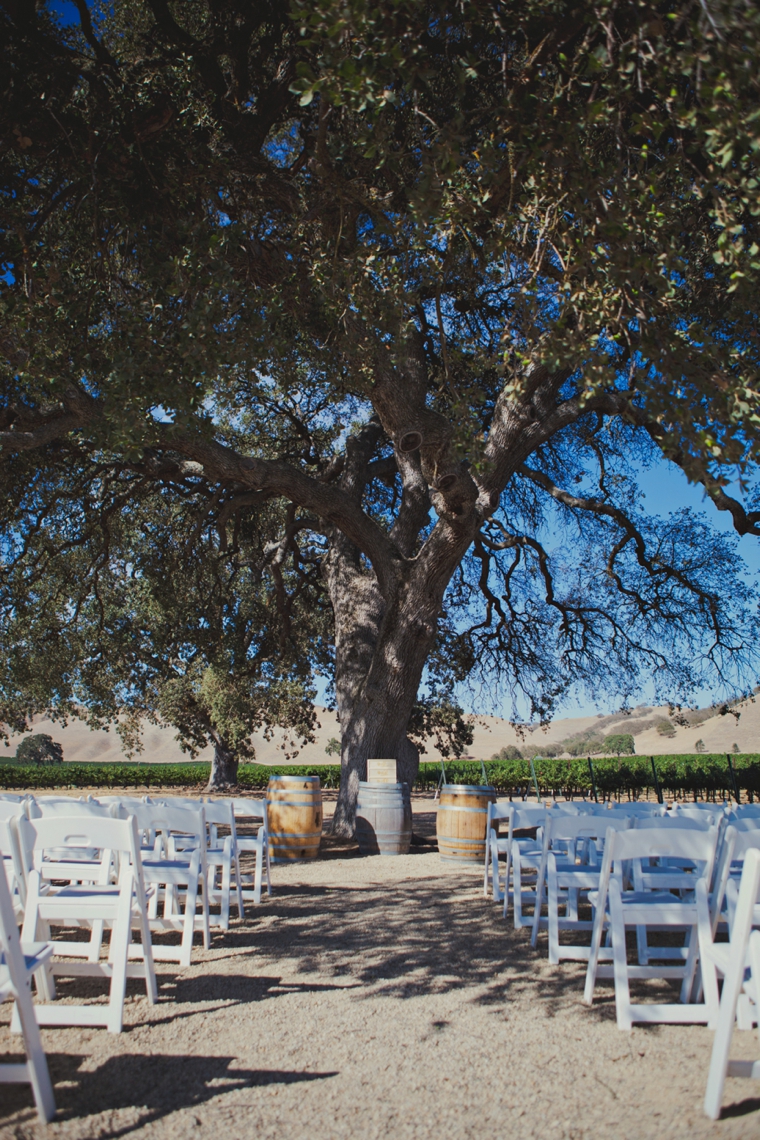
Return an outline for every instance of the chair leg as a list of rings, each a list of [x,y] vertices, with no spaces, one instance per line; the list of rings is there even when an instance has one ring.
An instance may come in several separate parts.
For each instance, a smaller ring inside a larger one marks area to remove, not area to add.
[[[541,912],[543,907],[544,891],[546,876],[546,862],[543,858],[537,875],[536,888],[536,897],[531,938],[531,944],[532,948],[536,948],[541,919]]]
[[[697,929],[694,925],[687,934],[688,947],[680,996],[680,1002],[688,1003],[692,994],[698,962],[698,944]]]
[[[227,857],[221,868],[221,896],[220,917],[222,929],[226,931],[229,929],[230,917],[231,871],[231,856],[228,852]]]
[[[559,961],[560,950],[559,945],[559,894],[557,878],[556,861],[550,856],[547,872],[548,933],[548,951],[550,964],[557,965]]]
[[[506,864],[503,900],[503,916],[506,920],[508,914],[508,910],[510,890],[510,878],[512,865],[511,852],[511,844],[507,843]]]
[[[23,1036],[28,1065],[29,1076],[35,1102],[39,1116],[45,1122],[51,1121],[56,1111],[55,1101],[46,1058],[42,1045],[39,1028],[34,1012],[31,996],[30,984],[28,980],[19,989],[14,1006],[14,1013],[18,1018]]]
[[[181,943],[180,964],[184,967],[190,966],[191,961],[192,949],[195,927],[195,920],[200,877],[196,866],[191,872],[187,886],[185,898],[185,910]]]
[[[265,857],[263,847],[263,841],[257,844],[255,855],[256,860],[254,878],[254,902],[256,906],[261,903],[263,865]]]
[[[111,978],[107,1024],[108,1033],[117,1034],[123,1030],[123,1012],[126,989],[128,954],[128,948],[131,937],[131,916],[132,896],[131,869],[128,869],[130,882],[122,886],[117,917],[112,925],[109,958],[111,965]]]
[[[235,875],[235,883],[238,917],[243,922],[245,912],[241,880],[241,876],[239,856],[237,848],[234,853]]]
[[[600,952],[603,934],[606,905],[606,900],[600,898],[594,914],[594,922],[584,992],[584,1002],[589,1005],[593,1004],[593,999]]]
[[[609,886],[610,916],[612,935],[612,944],[617,1022],[619,1028],[628,1031],[632,1029],[630,994],[627,961],[625,926],[620,885],[616,879],[612,879]]]

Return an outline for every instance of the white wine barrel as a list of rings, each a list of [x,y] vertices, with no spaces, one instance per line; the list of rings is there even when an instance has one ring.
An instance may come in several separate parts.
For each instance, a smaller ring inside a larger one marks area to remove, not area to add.
[[[437,814],[436,829],[439,852],[443,860],[462,862],[483,862],[485,857],[486,831],[488,804],[496,799],[495,789],[491,786],[461,785],[444,784],[441,789],[440,802]]]
[[[267,817],[269,833],[269,857],[274,863],[317,858],[321,840],[323,815],[320,781],[318,776],[292,776],[274,775],[269,778],[267,793]]]
[[[378,784],[360,781],[356,813],[356,837],[362,854],[400,855],[409,853],[412,831],[412,819],[411,800],[408,784],[403,783]]]

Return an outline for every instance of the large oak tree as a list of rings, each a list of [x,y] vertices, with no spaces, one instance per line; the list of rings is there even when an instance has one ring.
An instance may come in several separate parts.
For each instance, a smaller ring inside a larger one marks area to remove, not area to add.
[[[437,704],[445,726],[451,684],[480,677],[527,695],[532,715],[545,717],[573,682],[628,696],[652,672],[663,695],[685,695],[707,677],[730,686],[753,660],[750,596],[736,572],[733,545],[686,512],[663,519],[643,511],[634,469],[664,456],[696,481],[741,534],[760,534],[760,514],[728,484],[751,485],[758,445],[756,305],[759,251],[757,8],[743,3],[430,2],[290,4],[124,0],[104,9],[76,0],[77,19],[67,25],[28,0],[3,0],[2,142],[1,442],[8,497],[5,627],[16,621],[28,565],[66,587],[66,524],[53,516],[60,486],[80,485],[89,510],[104,519],[115,487],[121,513],[148,487],[164,502],[196,496],[196,523],[185,522],[188,547],[211,558],[245,549],[245,526],[271,584],[271,611],[285,618],[308,561],[314,608],[329,600],[344,776],[335,826],[350,831],[357,786],[369,755],[395,755],[411,780],[418,754],[410,735],[424,677],[428,719]],[[107,543],[101,523],[73,542],[94,564]],[[31,704],[56,698],[48,677]]]

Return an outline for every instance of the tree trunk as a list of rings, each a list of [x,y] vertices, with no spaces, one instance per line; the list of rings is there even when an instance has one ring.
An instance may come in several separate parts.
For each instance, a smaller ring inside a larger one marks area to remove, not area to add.
[[[345,581],[346,564],[342,565],[341,588],[333,593],[336,624],[336,698],[341,729],[341,786],[333,822],[333,833],[348,837],[353,836],[359,781],[366,779],[368,758],[395,758],[398,763],[398,779],[412,787],[419,769],[419,751],[406,734],[427,657],[435,640],[440,602],[433,591],[419,591],[400,584],[401,605],[394,599],[385,603],[374,580],[358,572],[350,583]]]
[[[210,776],[207,791],[218,792],[228,791],[236,788],[238,783],[238,760],[236,754],[221,741],[214,740],[214,755],[212,760]]]

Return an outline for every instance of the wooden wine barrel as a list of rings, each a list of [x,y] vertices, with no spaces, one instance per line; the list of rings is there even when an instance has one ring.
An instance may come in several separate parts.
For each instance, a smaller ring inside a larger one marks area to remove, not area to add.
[[[409,853],[412,830],[412,816],[410,792],[407,783],[378,784],[360,781],[356,813],[356,837],[362,854],[400,855]]]
[[[274,775],[269,778],[267,793],[267,817],[269,832],[269,855],[274,863],[317,858],[321,840],[323,813],[319,776],[294,776]]]
[[[437,814],[436,827],[439,852],[442,859],[447,861],[484,862],[488,803],[496,800],[496,790],[491,786],[461,785],[444,784],[441,789],[440,804]]]

